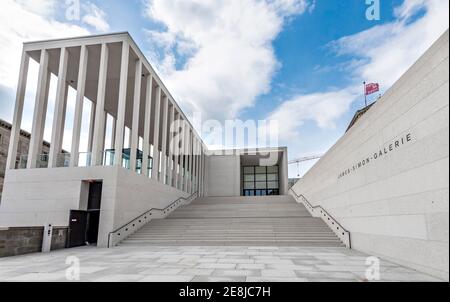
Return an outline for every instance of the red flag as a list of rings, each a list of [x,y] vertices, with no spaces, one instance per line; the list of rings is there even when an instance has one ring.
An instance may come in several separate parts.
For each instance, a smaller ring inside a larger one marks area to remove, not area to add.
[[[368,83],[370,84],[366,84],[365,93],[367,95],[369,95],[379,91],[379,84],[377,83]]]

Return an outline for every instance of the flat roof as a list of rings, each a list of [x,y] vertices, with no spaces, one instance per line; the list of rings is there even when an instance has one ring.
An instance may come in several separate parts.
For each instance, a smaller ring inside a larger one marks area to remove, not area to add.
[[[69,48],[72,47],[78,47],[82,45],[95,45],[103,43],[115,43],[122,42],[126,39],[128,39],[131,47],[134,52],[142,61],[147,70],[152,74],[153,78],[161,88],[163,92],[172,102],[181,114],[185,121],[187,121],[195,135],[207,151],[208,149],[202,138],[194,127],[192,123],[181,108],[165,84],[146,57],[128,31],[123,31],[121,32],[92,35],[73,37],[52,39],[24,42],[24,51],[32,53],[44,49],[57,49],[65,46]],[[92,42],[91,40],[99,39],[99,41]],[[60,45],[65,42],[69,44],[66,45]]]

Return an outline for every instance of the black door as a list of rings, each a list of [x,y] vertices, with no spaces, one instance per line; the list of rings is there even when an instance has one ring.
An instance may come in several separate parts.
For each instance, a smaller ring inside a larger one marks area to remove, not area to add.
[[[94,182],[90,183],[89,191],[88,204],[88,217],[87,226],[86,241],[90,244],[96,244],[97,242],[99,226],[100,215],[102,192],[102,182]]]
[[[73,210],[70,212],[69,233],[68,248],[83,246],[86,244],[86,236],[88,217],[88,212],[86,211]]]
[[[100,210],[101,206],[102,190],[102,182],[91,182],[89,186],[88,208],[88,210]]]
[[[94,210],[89,210],[88,213],[88,222],[86,236],[86,241],[90,244],[96,244],[98,239],[99,222],[100,216],[100,211]]]

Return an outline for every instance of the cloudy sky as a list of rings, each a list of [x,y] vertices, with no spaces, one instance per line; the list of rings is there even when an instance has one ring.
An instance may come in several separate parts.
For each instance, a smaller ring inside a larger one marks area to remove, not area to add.
[[[383,94],[448,27],[448,0],[381,0],[380,20],[366,20],[366,0],[331,1],[327,0],[82,0],[2,0],[0,12],[0,117],[11,122],[22,42],[29,41],[110,32],[129,31],[154,66],[185,112],[190,116],[195,112],[202,112],[202,119],[278,120],[279,127],[279,144],[289,146],[289,159],[324,153],[344,132],[355,111],[364,105],[362,81],[380,82]],[[36,67],[32,63],[23,126],[26,130],[30,130]],[[45,139],[50,139],[51,116],[46,123]],[[290,177],[298,176],[297,166],[291,166]],[[314,163],[301,165],[300,175]],[[70,138],[65,136],[65,148],[70,147]],[[71,105],[66,119],[71,122]],[[66,126],[68,133],[71,126],[69,121]],[[51,95],[49,113],[53,104]],[[51,94],[56,90],[51,84]]]

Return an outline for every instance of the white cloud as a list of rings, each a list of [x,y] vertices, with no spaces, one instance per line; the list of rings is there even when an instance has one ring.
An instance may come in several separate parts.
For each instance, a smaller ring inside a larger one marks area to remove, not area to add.
[[[146,11],[149,17],[161,23],[166,29],[158,32],[149,31],[148,36],[152,47],[163,48],[163,55],[158,57],[158,52],[153,48],[150,57],[154,59],[158,69],[162,74],[170,89],[187,111],[198,111],[206,113],[206,118],[234,118],[241,110],[254,104],[257,97],[270,91],[272,78],[279,65],[272,47],[272,43],[282,29],[287,18],[307,11],[309,0],[250,0],[246,1],[236,0],[147,0]],[[177,61],[181,55],[186,62]]]
[[[288,141],[295,137],[299,137],[299,128],[308,120],[314,121],[320,128],[334,128],[336,120],[348,111],[350,105],[358,96],[358,87],[304,95],[299,95],[285,102],[267,118],[270,120],[277,120],[279,125],[278,136],[281,141]]]
[[[57,2],[56,0],[13,0],[17,3],[24,9],[30,12],[43,16],[50,16],[54,14],[56,8]],[[2,6],[4,5],[2,2]]]
[[[345,37],[333,43],[333,47],[337,50],[338,54],[349,54],[364,58],[368,62],[355,69],[352,75],[360,81],[364,80],[379,82],[385,88],[389,88],[444,32],[449,27],[448,0],[409,0],[394,10],[398,20],[394,22],[372,28],[354,35]],[[422,9],[426,12],[419,20],[410,20]]]
[[[87,30],[78,26],[60,22],[54,20],[47,10],[37,10],[13,0],[2,0],[2,5],[0,13],[0,95],[7,97],[0,99],[0,117],[10,120],[12,116],[15,92],[18,78],[23,42],[67,37],[85,35],[90,34]],[[33,60],[31,60],[29,70],[22,126],[25,130],[30,131],[33,113],[35,92],[37,82],[38,70],[38,64]],[[49,107],[44,138],[49,140],[55,92],[54,80],[52,80],[49,97]],[[65,144],[64,148],[68,148]]]
[[[87,30],[80,27],[55,21],[50,17],[43,16],[28,10],[22,5],[12,0],[3,0],[0,12],[0,84],[10,88],[15,88],[17,81],[23,42],[62,37],[85,35],[89,33]]]
[[[280,138],[287,140],[300,135],[300,128],[306,120],[314,121],[320,129],[333,127],[335,123],[349,108],[352,102],[356,100],[361,93],[361,84],[363,80],[381,83],[383,90],[387,89],[399,79],[407,70],[439,37],[448,27],[448,0],[414,0],[407,1],[395,9],[396,21],[379,26],[374,27],[351,36],[344,37],[330,44],[337,55],[350,54],[353,58],[348,62],[355,68],[347,75],[355,82],[351,86],[329,92],[318,92],[307,95],[296,96],[285,102],[274,112],[269,115],[269,119],[277,119],[280,123]],[[411,20],[416,14],[425,9],[425,14],[416,20]]]
[[[105,12],[96,5],[90,2],[88,2],[82,6],[85,12],[85,14],[82,19],[82,22],[90,26],[94,27],[97,31],[104,32],[108,31],[111,28],[106,20],[107,16]]]

